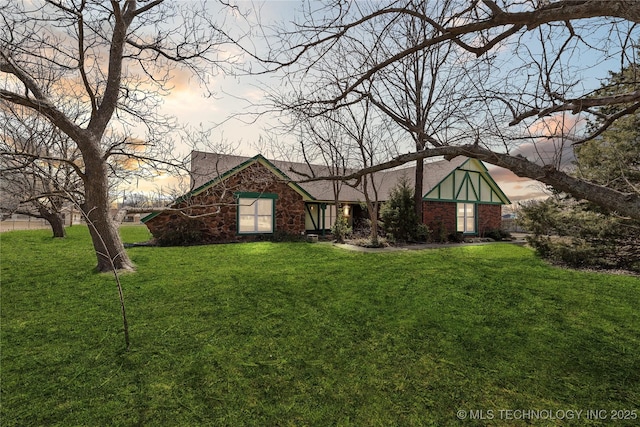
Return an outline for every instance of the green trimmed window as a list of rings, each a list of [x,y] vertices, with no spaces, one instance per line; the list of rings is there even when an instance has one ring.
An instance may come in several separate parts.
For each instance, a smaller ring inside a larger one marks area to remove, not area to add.
[[[475,233],[476,231],[475,204],[471,203],[457,203],[457,231],[465,233]]]
[[[273,233],[275,228],[275,200],[277,196],[272,194],[264,194],[242,193],[237,195],[238,199],[238,215],[237,228],[238,234],[266,234]]]

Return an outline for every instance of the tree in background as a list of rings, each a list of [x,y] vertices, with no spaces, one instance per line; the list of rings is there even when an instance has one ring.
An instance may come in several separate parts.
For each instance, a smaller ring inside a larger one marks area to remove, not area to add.
[[[287,98],[276,94],[270,101],[289,113],[290,121],[280,126],[277,133],[288,134],[300,134],[301,138],[294,151],[279,147],[280,154],[274,157],[285,157],[291,156],[304,159],[308,172],[302,173],[294,168],[288,171],[293,173],[291,177],[301,182],[306,182],[325,179],[317,177],[329,175],[335,178],[328,180],[332,186],[337,222],[336,228],[332,226],[334,237],[341,242],[348,233],[341,231],[352,229],[349,225],[349,218],[344,217],[340,201],[340,191],[345,187],[352,187],[363,195],[368,221],[370,244],[378,247],[378,215],[380,203],[378,196],[378,189],[381,185],[380,178],[375,179],[374,174],[366,174],[353,180],[345,180],[340,178],[360,168],[366,168],[376,164],[389,156],[390,150],[394,150],[397,137],[394,133],[390,118],[375,108],[372,101],[365,98],[360,102],[337,109],[328,109],[317,114],[312,114],[292,107]],[[271,148],[279,144],[272,143]],[[318,168],[317,164],[325,167]]]
[[[526,205],[523,209],[525,227],[533,234],[529,240],[541,255],[575,266],[618,268],[640,271],[640,220],[619,215],[614,209],[605,209],[587,202],[581,202],[560,193],[547,200]],[[610,125],[595,138],[577,147],[575,175],[605,187],[629,194],[640,194],[640,112],[625,115]],[[620,73],[611,73],[608,80],[598,92],[598,96],[608,96],[640,89],[640,65],[632,64]],[[623,105],[601,107],[602,115],[590,125],[592,129],[601,128],[602,121],[628,107]]]
[[[0,211],[5,214],[19,214],[46,220],[51,228],[54,238],[62,238],[66,236],[63,212],[67,198],[65,192],[61,189],[57,179],[50,179],[51,176],[61,175],[64,169],[53,170],[56,169],[49,165],[39,165],[35,164],[25,165],[14,163],[10,165],[4,164],[6,160],[2,159],[0,167],[3,171],[0,181]],[[16,170],[10,170],[15,166]]]
[[[640,222],[606,213],[586,202],[578,202],[573,199],[557,195],[543,201],[535,201],[521,207],[520,220],[524,228],[532,234],[528,238],[529,242],[536,250],[543,257],[575,267],[586,267],[629,270],[640,273]]]
[[[185,69],[206,86],[210,77],[235,60],[233,54],[227,51],[220,57],[220,46],[229,40],[220,28],[226,16],[191,2],[112,0],[108,2],[79,0],[62,2],[51,0],[28,2],[0,0],[1,19],[0,34],[0,108],[19,106],[29,110],[40,119],[46,120],[72,140],[80,154],[78,159],[65,158],[52,160],[69,164],[81,179],[84,191],[80,206],[88,222],[99,271],[130,270],[134,268],[125,250],[110,212],[110,179],[113,164],[123,165],[122,172],[143,171],[155,174],[174,163],[171,140],[167,133],[174,125],[173,119],[161,115],[159,108],[163,96],[171,92],[173,77],[177,68]]]
[[[33,114],[26,107],[6,105],[0,111],[0,120],[5,124],[0,131],[0,189],[3,195],[0,201],[0,209],[6,213],[16,213],[44,219],[50,224],[54,237],[65,238],[63,208],[72,206],[73,201],[79,199],[83,191],[82,182],[75,169],[80,158],[80,154],[75,144],[70,138],[43,118]]]
[[[316,116],[324,111],[343,108],[363,100],[372,84],[385,83],[399,93],[408,89],[389,78],[411,56],[439,46],[453,46],[458,56],[458,66],[486,70],[478,79],[468,75],[455,87],[460,99],[469,98],[447,113],[464,118],[465,132],[456,132],[456,126],[447,127],[437,132],[439,144],[423,149],[400,147],[388,160],[348,175],[345,179],[354,179],[373,172],[432,157],[468,156],[509,169],[519,176],[531,178],[624,215],[640,219],[640,195],[602,186],[562,169],[562,150],[569,144],[581,145],[595,138],[619,119],[640,109],[640,90],[631,90],[612,96],[595,93],[584,81],[596,66],[615,57],[623,68],[633,62],[640,18],[640,3],[632,0],[539,1],[525,0],[518,2],[486,0],[474,1],[440,0],[432,2],[390,1],[372,3],[328,1],[304,8],[295,28],[284,28],[277,33],[280,49],[273,49],[263,62],[285,72],[288,89],[294,88],[288,110]],[[401,34],[404,23],[413,18],[429,29],[412,40]],[[590,117],[601,117],[598,128],[584,131],[577,125]],[[619,112],[608,114],[601,107],[624,104]],[[382,51],[389,37],[397,39],[394,48]],[[522,150],[523,145],[530,146],[530,153]],[[398,113],[401,104],[391,111]],[[441,16],[437,10],[447,10]]]
[[[466,133],[475,131],[468,123],[473,116],[468,99],[473,99],[479,95],[469,81],[480,81],[483,77],[477,63],[467,61],[465,52],[457,48],[452,41],[432,45],[412,52],[399,59],[390,67],[383,69],[365,85],[353,91],[369,101],[411,138],[413,143],[411,148],[418,152],[431,148],[453,143],[456,138],[464,139]],[[416,14],[400,14],[393,26],[389,26],[371,49],[370,57],[362,60],[373,65],[385,60],[409,45],[418,45],[421,41],[438,36],[438,25],[445,25],[450,15],[454,13],[455,2],[448,0],[437,2],[418,2],[414,4]],[[424,158],[415,162],[414,206],[418,218],[422,218],[422,207],[424,167]],[[363,31],[370,37],[381,30],[377,25],[373,24]],[[429,16],[433,22],[427,22],[421,16]],[[372,13],[377,6],[369,2]],[[359,49],[357,45],[347,54],[352,55],[351,51]]]
[[[355,151],[360,153],[354,166],[365,168],[377,163],[381,157],[388,155],[389,147],[393,145],[394,135],[389,129],[389,124],[384,120],[379,120],[374,113],[369,102],[366,100],[360,104],[361,109],[354,106],[347,109],[347,117],[342,122],[346,133],[357,147]],[[369,236],[369,244],[374,247],[380,246],[379,237],[379,214],[380,208],[379,189],[382,184],[381,179],[373,174],[362,176],[356,183],[355,187],[364,195],[364,205],[368,214]]]
[[[629,114],[624,114],[612,123],[594,139],[577,146],[576,152],[577,166],[576,175],[595,183],[624,192],[640,194],[640,112],[636,111]],[[598,96],[612,96],[640,90],[640,62],[629,66],[619,73],[611,72],[607,82],[603,83],[602,88],[596,92]],[[618,104],[599,108],[600,115],[590,123],[590,128],[595,132],[604,126],[609,117],[620,114],[633,105],[627,104]]]

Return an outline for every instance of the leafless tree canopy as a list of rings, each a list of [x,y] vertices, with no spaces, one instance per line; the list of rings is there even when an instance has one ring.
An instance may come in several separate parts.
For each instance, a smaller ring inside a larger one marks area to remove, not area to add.
[[[119,176],[129,177],[134,173],[152,173],[176,165],[168,132],[175,124],[172,118],[161,115],[159,108],[162,98],[172,90],[176,76],[186,73],[210,93],[210,79],[214,74],[226,71],[237,59],[232,48],[222,48],[230,40],[222,29],[231,6],[224,6],[221,13],[202,2],[166,2],[162,0],[135,1],[131,0],[112,1],[82,0],[69,1],[47,0],[27,2],[0,0],[0,109],[27,108],[33,115],[46,120],[72,140],[80,154],[80,159],[55,159],[71,165],[84,184],[84,192],[81,207],[89,221],[100,270],[108,270],[114,262],[117,268],[132,269],[109,213],[109,177]]]
[[[305,10],[305,16],[292,31],[279,33],[283,43],[281,50],[275,52],[265,61],[296,71],[326,75],[315,66],[337,50],[344,49],[351,55],[336,66],[331,79],[340,78],[341,90],[314,100],[328,105],[342,102],[380,73],[397,66],[405,58],[433,46],[451,42],[474,57],[486,60],[506,49],[513,51],[513,64],[497,64],[514,69],[508,74],[528,74],[521,92],[512,95],[529,94],[538,105],[519,96],[508,101],[513,113],[513,124],[533,115],[537,115],[552,107],[554,111],[575,111],[580,100],[582,109],[617,102],[637,102],[640,97],[638,91],[613,98],[589,98],[589,93],[579,93],[579,82],[567,74],[569,68],[574,75],[611,57],[617,57],[621,65],[634,61],[633,43],[637,43],[638,32],[636,27],[640,20],[640,5],[634,0],[577,0],[543,1],[534,0],[506,1],[478,0],[470,2],[457,0],[439,0],[426,7],[423,2],[402,0],[362,4],[338,0],[325,2],[324,8],[312,3]],[[419,37],[411,39],[397,27],[405,25],[407,17],[422,24],[423,30]],[[376,50],[389,45],[386,39],[392,40],[396,50],[385,50],[385,57],[375,57]],[[578,58],[580,48],[587,52]]]
[[[0,209],[6,213],[17,213],[45,219],[51,225],[54,237],[65,237],[65,231],[61,211],[68,201],[82,199],[83,187],[76,170],[79,164],[80,154],[72,140],[44,119],[33,114],[24,107],[7,105],[0,112],[0,119],[4,124],[0,132],[0,189],[3,193],[0,203]]]
[[[609,70],[618,72],[638,61],[640,2],[629,0],[567,0],[547,1],[441,0],[430,2],[399,0],[383,2],[338,1],[307,2],[294,28],[281,28],[277,34],[281,44],[261,59],[273,69],[284,71],[288,92],[275,95],[273,104],[278,108],[311,118],[369,99],[402,128],[419,134],[424,146],[407,144],[397,151],[406,153],[373,168],[388,167],[433,156],[473,156],[490,163],[507,168],[522,176],[538,180],[580,198],[585,198],[623,215],[640,219],[640,195],[620,192],[571,177],[563,169],[575,146],[597,137],[619,118],[637,112],[640,107],[640,90],[635,89],[604,96],[596,92]],[[440,94],[443,102],[422,104],[423,110],[410,109],[419,95],[431,100],[433,94]],[[417,74],[414,59],[421,56],[428,62],[423,72]],[[425,78],[418,84],[407,79],[408,75]],[[373,169],[369,167],[351,178],[363,176]],[[586,122],[596,120],[600,126],[586,126]],[[613,110],[603,108],[612,105],[621,107]]]

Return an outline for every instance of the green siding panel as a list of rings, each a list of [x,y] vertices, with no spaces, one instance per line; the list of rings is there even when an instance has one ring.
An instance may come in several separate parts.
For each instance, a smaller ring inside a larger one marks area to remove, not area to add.
[[[474,159],[470,159],[447,176],[435,187],[425,194],[423,200],[469,203],[507,204],[511,202],[508,199],[488,173],[488,171],[480,161]]]

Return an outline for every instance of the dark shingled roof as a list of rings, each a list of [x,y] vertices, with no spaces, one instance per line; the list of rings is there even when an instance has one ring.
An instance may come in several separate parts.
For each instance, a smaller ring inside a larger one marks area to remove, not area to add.
[[[329,168],[325,166],[275,160],[268,160],[314,198],[319,201],[334,201],[333,183],[329,181],[298,182],[309,176],[327,176],[332,175]],[[197,188],[250,160],[252,157],[193,151],[191,155],[192,188]],[[402,177],[406,177],[408,184],[414,187],[415,181],[415,166],[381,171],[373,174],[373,180],[378,190],[378,200],[387,200],[390,193]],[[436,186],[451,172],[466,162],[469,158],[460,156],[449,161],[445,160],[430,162],[425,162],[423,180],[423,196]],[[339,200],[357,202],[365,199],[360,189],[342,184],[340,190]]]

